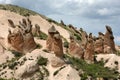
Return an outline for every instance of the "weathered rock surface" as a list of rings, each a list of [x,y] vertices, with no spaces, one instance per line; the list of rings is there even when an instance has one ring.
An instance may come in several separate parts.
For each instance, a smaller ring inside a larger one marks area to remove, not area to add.
[[[63,57],[63,49],[62,40],[59,32],[58,32],[55,34],[54,35],[53,48],[53,50],[56,56],[61,57]]]
[[[81,28],[80,30],[81,38],[81,45],[83,48],[84,50],[86,47],[86,46],[88,39],[87,41],[88,37],[88,36],[86,32],[82,30],[84,29]]]
[[[60,71],[59,72],[57,75],[56,74],[54,78],[53,76],[53,80],[81,80],[80,75],[79,77],[78,72],[69,65],[68,66],[64,66],[66,67],[64,68]]]
[[[23,19],[22,18],[22,22],[19,22],[19,25],[14,28],[13,32],[12,33],[10,29],[9,31],[8,38],[8,43],[10,44],[11,48],[9,49],[13,50],[23,53],[31,52],[32,50],[36,48],[36,44],[33,37],[32,32],[32,25],[30,20],[28,18],[27,20]],[[12,24],[11,26],[13,26]]]
[[[84,59],[89,62],[93,62],[94,58],[94,42],[92,37],[92,33],[90,33],[89,36],[88,41],[86,47],[86,49],[84,55]]]
[[[98,54],[96,58],[97,61],[99,61],[103,60],[105,64],[104,67],[109,67],[107,68],[116,69],[120,74],[120,56],[118,56],[115,54]]]
[[[103,53],[104,53],[104,48],[103,39],[99,37],[99,38],[96,39],[94,43],[94,47],[95,51],[94,49],[95,53],[100,53],[98,54]]]
[[[49,51],[53,51],[56,56],[58,57],[62,57],[63,55],[63,51],[62,40],[60,34],[55,28],[53,25],[48,31],[49,35],[46,42],[46,46]]]
[[[78,58],[83,58],[83,54],[84,52],[82,48],[78,45],[77,44],[74,39],[75,38],[71,36],[70,39],[69,47],[69,51],[70,55],[71,55]]]
[[[108,53],[114,53],[116,51],[115,48],[114,38],[112,30],[110,26],[106,26],[106,32],[104,36],[104,50],[105,48],[104,52],[106,53],[110,52]],[[107,50],[109,51],[107,51],[106,47],[107,49],[108,47],[111,48]],[[112,50],[110,51],[108,50]]]

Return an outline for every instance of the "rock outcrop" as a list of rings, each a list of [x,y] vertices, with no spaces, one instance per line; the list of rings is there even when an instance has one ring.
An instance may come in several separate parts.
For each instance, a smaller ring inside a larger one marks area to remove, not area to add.
[[[37,24],[35,24],[35,28],[32,29],[32,34],[35,36],[40,36],[41,31],[40,30],[40,26]]]
[[[80,30],[81,38],[81,44],[82,48],[84,48],[85,50],[88,39],[87,41],[88,37],[88,36],[86,32],[82,30],[84,29],[81,28]]]
[[[104,52],[107,53],[114,53],[116,51],[115,48],[114,38],[112,30],[110,26],[106,26],[106,32],[104,36]]]
[[[59,33],[55,28],[53,25],[48,31],[49,36],[48,37],[46,42],[46,46],[49,51],[53,51],[56,56],[58,57],[62,57],[63,55],[63,50],[62,41],[61,37]]]
[[[104,67],[107,67],[111,69],[117,69],[117,70],[120,74],[120,56],[119,56],[115,54],[99,54],[96,56],[96,60],[99,61],[104,61],[105,64]]]
[[[78,58],[83,58],[83,54],[84,52],[82,48],[78,45],[77,44],[75,41],[74,37],[72,36],[70,36],[69,51],[70,55],[71,55]]]
[[[94,58],[94,42],[92,37],[92,33],[90,33],[88,39],[87,46],[86,44],[86,49],[84,55],[84,59],[88,62],[93,62]]]
[[[49,27],[48,33],[48,37],[46,41],[46,47],[48,51],[53,51],[53,47],[54,35],[57,31],[53,25],[50,29]]]
[[[96,38],[94,43],[94,47],[95,51],[94,49],[95,53],[98,53],[96,54],[100,53],[98,54],[103,53],[104,53],[104,37],[103,39],[104,35],[104,33],[103,35],[100,31],[98,34],[99,34],[98,38]]]
[[[54,35],[53,48],[53,50],[54,52],[57,57],[63,57],[63,49],[62,40],[59,32],[56,32]]]
[[[30,20],[28,18],[27,20],[23,19],[22,22],[19,22],[19,25],[14,28],[13,33],[10,29],[9,31],[8,38],[8,42],[10,45],[11,46],[10,49],[13,50],[23,53],[31,52],[32,50],[36,48],[36,44],[33,37],[32,32],[32,25]],[[13,26],[12,24],[11,26]]]

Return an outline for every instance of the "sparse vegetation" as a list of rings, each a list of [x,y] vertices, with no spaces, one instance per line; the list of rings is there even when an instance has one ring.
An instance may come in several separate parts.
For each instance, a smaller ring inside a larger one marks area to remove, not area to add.
[[[11,51],[12,53],[12,55],[13,53],[15,57],[21,57],[23,54],[19,52],[15,51]]]
[[[37,64],[40,65],[45,65],[46,67],[48,60],[47,58],[39,57],[38,60]]]
[[[54,20],[50,19],[52,18],[47,18],[46,20],[51,23],[55,23],[57,25],[61,25],[59,23]]]
[[[8,65],[9,69],[14,69],[14,68],[17,64],[17,62],[12,62],[14,63],[11,63]]]
[[[45,40],[46,40],[48,36],[44,33],[41,31],[41,33],[39,37],[40,39]]]
[[[42,47],[42,45],[38,44],[37,44],[36,48],[41,49]]]
[[[8,4],[4,5],[6,4],[2,5],[0,5],[0,9],[5,10],[9,10],[9,11],[17,13],[23,16],[25,16],[34,15],[39,14],[35,12],[21,7],[14,5]]]
[[[79,36],[76,32],[74,35],[75,36],[77,40],[81,40],[80,34]]]
[[[63,43],[65,48],[68,48],[69,47],[69,43],[66,41]]]
[[[34,33],[34,37],[38,37],[39,39],[46,40],[48,36],[48,35],[41,31],[40,35],[39,36],[35,34]]]
[[[92,64],[88,64],[83,60],[72,57],[66,56],[64,57],[68,58],[71,63],[71,64],[75,69],[79,71],[79,70],[83,70],[83,73],[79,75],[82,77],[82,80],[87,80],[85,79],[89,77],[88,76],[92,77],[92,79],[100,78],[111,79],[116,79],[118,76],[118,72],[117,72],[114,70],[110,70],[109,68],[105,68],[104,65],[104,63],[102,62],[100,62]]]

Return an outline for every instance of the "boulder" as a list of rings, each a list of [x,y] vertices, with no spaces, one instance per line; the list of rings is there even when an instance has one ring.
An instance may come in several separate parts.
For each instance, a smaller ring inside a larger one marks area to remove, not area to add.
[[[29,77],[36,71],[40,68],[39,67],[37,64],[37,61],[31,60],[29,60],[25,62],[24,65],[20,66],[16,71],[15,69],[15,77],[18,79],[22,78],[23,79]]]

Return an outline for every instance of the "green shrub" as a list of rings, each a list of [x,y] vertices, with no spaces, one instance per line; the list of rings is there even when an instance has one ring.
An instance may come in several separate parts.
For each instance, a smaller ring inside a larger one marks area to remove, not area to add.
[[[64,46],[65,48],[69,48],[69,44],[66,40],[64,43]]]
[[[13,62],[13,63],[8,64],[9,69],[14,69],[14,68],[17,64],[17,62]]]
[[[5,80],[7,79],[1,78],[0,79],[1,80]]]
[[[65,56],[68,60],[69,58],[69,60],[71,64],[75,69],[79,71],[79,70],[83,70],[84,74],[81,74],[81,77],[83,77],[83,80],[86,80],[84,79],[88,76],[91,76],[93,79],[100,78],[112,79],[116,79],[118,77],[118,73],[114,70],[110,70],[109,68],[105,68],[104,65],[104,63],[103,62],[99,62],[94,64],[89,64],[84,61],[85,60],[78,59],[73,57]]]
[[[11,51],[12,53],[12,55],[13,53],[15,57],[21,57],[23,54],[19,52],[15,51]]]
[[[39,38],[43,40],[46,40],[48,36],[44,33],[42,32],[41,31]]]
[[[39,59],[38,57],[38,61],[37,64],[40,65],[45,65],[46,67],[48,60],[47,58],[40,57]]]
[[[42,47],[42,45],[38,44],[37,44],[36,48],[41,49]]]
[[[73,35],[75,36],[77,40],[81,40],[80,34],[79,36],[76,32],[76,34]]]

